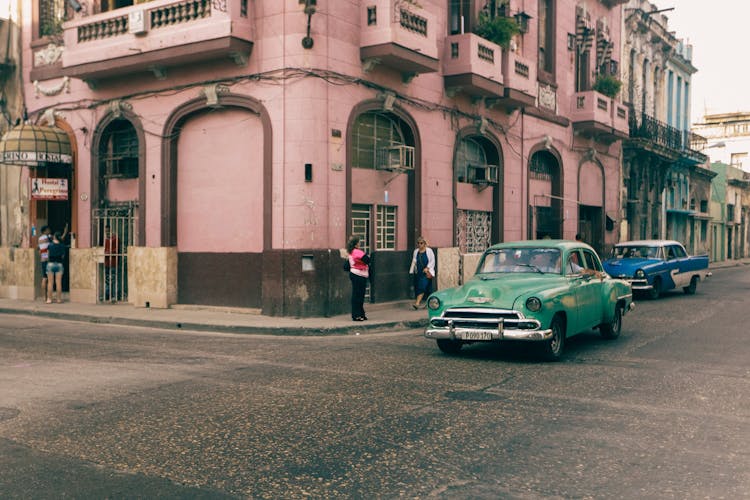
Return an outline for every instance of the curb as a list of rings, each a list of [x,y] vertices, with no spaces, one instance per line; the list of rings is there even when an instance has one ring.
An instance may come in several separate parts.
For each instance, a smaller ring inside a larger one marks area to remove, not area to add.
[[[112,324],[172,330],[184,330],[210,332],[244,334],[261,334],[281,336],[315,336],[356,335],[364,331],[374,333],[384,330],[425,328],[428,319],[381,322],[375,323],[325,327],[283,327],[273,326],[213,324],[190,322],[179,322],[91,315],[74,313],[56,312],[33,309],[17,309],[5,307],[0,307],[0,314],[8,314],[34,316],[98,324]]]

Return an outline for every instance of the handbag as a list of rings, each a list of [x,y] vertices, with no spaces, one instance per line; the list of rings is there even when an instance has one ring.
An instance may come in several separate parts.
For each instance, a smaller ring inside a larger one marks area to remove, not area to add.
[[[432,279],[434,277],[432,273],[431,273],[429,269],[425,271],[425,275],[428,279]]]

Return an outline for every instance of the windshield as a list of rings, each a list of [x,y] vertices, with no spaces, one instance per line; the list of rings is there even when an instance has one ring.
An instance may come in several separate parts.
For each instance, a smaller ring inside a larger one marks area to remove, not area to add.
[[[478,274],[499,273],[561,273],[560,260],[560,250],[551,248],[504,248],[500,249],[491,249],[485,252],[478,266]]]
[[[613,257],[618,259],[625,258],[657,258],[659,251],[659,247],[654,246],[635,245],[631,246],[618,246],[613,249]]]

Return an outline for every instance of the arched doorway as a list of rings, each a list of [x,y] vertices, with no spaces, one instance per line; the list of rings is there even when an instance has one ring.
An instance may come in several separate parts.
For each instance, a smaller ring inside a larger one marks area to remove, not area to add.
[[[561,164],[556,154],[545,148],[531,154],[528,170],[529,215],[528,222],[528,239],[534,239],[550,238],[557,239],[562,237],[563,206]]]
[[[145,198],[143,179],[145,164],[145,144],[143,130],[137,117],[127,109],[109,114],[99,123],[94,135],[92,150],[92,194],[91,247],[104,247],[105,258],[97,267],[97,301],[102,302],[126,302],[128,295],[128,247],[142,244],[145,225],[142,202]]]
[[[584,161],[579,168],[578,183],[579,189],[578,232],[584,241],[592,246],[601,254],[604,249],[604,226],[605,222],[604,211],[604,172],[602,167],[597,163],[590,161]]]
[[[408,263],[408,253],[421,233],[419,210],[419,195],[420,161],[419,142],[414,120],[396,105],[389,110],[383,109],[383,102],[369,102],[361,105],[354,110],[348,131],[347,168],[347,188],[348,198],[346,236],[356,235],[362,239],[363,246],[372,256],[370,284],[370,301],[386,301],[406,298],[410,292],[407,279]]]
[[[261,308],[266,312],[263,290],[265,281],[278,282],[278,269],[274,266],[263,266],[264,255],[271,249],[272,212],[271,207],[271,123],[267,112],[256,99],[231,93],[219,93],[215,105],[208,106],[206,98],[201,97],[188,101],[174,111],[165,124],[163,133],[162,214],[161,246],[177,247],[177,299],[179,303]]]
[[[461,253],[482,252],[492,244],[503,240],[503,226],[502,196],[503,190],[503,162],[498,142],[494,138],[482,134],[477,130],[470,129],[459,135],[454,154],[455,205],[454,226],[454,240]]]

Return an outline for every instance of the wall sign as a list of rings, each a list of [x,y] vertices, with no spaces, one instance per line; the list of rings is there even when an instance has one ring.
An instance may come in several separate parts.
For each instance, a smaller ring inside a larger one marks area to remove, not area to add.
[[[68,179],[52,178],[30,178],[31,188],[31,200],[68,200]]]

